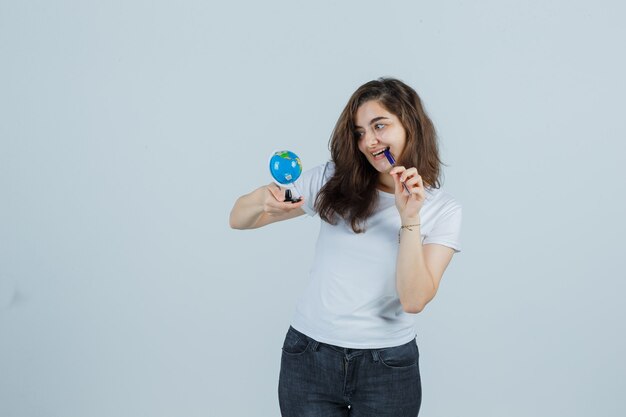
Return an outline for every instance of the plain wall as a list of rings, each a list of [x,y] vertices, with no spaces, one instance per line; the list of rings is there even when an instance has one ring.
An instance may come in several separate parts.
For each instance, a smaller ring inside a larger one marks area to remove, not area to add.
[[[626,416],[623,394],[626,371],[624,237],[626,140],[623,2],[583,1],[294,2],[118,1],[0,1],[0,415],[9,417],[174,416],[278,416],[277,384],[282,342],[310,266],[320,219],[305,217],[253,231],[230,230],[227,217],[236,197],[270,181],[266,160],[273,149],[289,149],[299,154],[306,169],[328,160],[327,142],[335,122],[351,93],[362,83],[381,76],[397,76],[418,90],[438,130],[445,167],[444,189],[464,204],[463,251],[454,257],[436,298],[416,319],[423,387],[422,416]]]

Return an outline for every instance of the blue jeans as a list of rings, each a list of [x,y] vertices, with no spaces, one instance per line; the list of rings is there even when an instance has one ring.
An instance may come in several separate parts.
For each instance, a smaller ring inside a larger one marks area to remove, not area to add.
[[[421,403],[421,384],[418,361],[419,357],[418,347],[415,340],[396,347],[378,349],[349,349],[319,342],[290,327],[287,333],[282,350],[279,386],[279,401],[282,417],[417,417]]]

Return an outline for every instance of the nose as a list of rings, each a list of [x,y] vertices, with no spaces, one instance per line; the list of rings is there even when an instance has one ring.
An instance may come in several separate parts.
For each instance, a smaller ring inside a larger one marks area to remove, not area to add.
[[[364,140],[367,147],[372,147],[377,144],[378,144],[379,140],[375,132],[370,129],[371,130],[366,131],[364,135],[365,136]]]

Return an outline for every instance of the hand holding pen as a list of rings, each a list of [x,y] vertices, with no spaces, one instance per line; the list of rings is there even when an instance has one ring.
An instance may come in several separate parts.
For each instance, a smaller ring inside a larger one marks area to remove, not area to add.
[[[423,181],[416,168],[413,167],[408,169],[402,166],[395,166],[395,160],[387,148],[384,152],[388,160],[393,167],[389,173],[394,179],[396,186],[396,204],[403,220],[416,219],[418,216],[426,196]],[[408,194],[408,196],[401,192],[400,184]],[[404,194],[405,198],[401,198]]]
[[[390,148],[388,148],[384,150],[384,153],[388,161],[392,167],[395,167],[395,164],[396,162],[389,149]],[[404,188],[410,196],[411,192],[403,181],[402,184]]]

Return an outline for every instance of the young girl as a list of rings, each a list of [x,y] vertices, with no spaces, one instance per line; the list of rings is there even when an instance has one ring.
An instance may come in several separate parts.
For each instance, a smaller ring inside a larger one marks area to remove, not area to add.
[[[352,95],[337,122],[330,141],[331,161],[304,172],[296,183],[304,198],[298,202],[285,202],[285,190],[272,183],[239,198],[230,215],[231,227],[239,229],[255,228],[303,215],[319,215],[322,221],[308,287],[300,299],[283,345],[279,385],[279,403],[283,417],[319,416],[390,417],[418,416],[421,400],[421,386],[413,318],[435,297],[442,276],[454,253],[460,251],[461,206],[452,196],[440,190],[440,162],[435,130],[416,92],[398,79],[381,78],[364,84]]]

